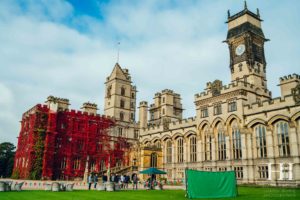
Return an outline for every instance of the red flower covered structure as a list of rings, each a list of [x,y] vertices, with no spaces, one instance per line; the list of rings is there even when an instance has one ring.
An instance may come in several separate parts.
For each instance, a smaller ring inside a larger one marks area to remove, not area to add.
[[[60,179],[71,180],[75,178],[82,178],[86,169],[96,172],[104,171],[110,159],[110,167],[123,164],[128,165],[128,159],[125,158],[129,146],[124,138],[114,137],[112,131],[115,124],[112,119],[95,113],[69,110],[52,102],[52,104],[44,105],[38,104],[28,111],[23,114],[21,125],[21,130],[18,139],[18,146],[16,152],[13,175],[19,178],[32,179],[42,179],[53,180]],[[68,99],[61,99],[50,96],[50,100],[63,100],[68,105]],[[92,108],[96,108],[96,104],[86,103],[83,105]],[[54,105],[58,105],[55,112],[50,108]]]

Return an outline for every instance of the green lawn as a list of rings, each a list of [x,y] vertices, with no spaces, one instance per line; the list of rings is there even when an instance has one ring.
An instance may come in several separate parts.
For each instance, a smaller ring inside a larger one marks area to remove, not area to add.
[[[108,200],[146,200],[150,200],[186,199],[184,196],[185,192],[182,190],[174,190],[154,191],[150,191],[141,190],[137,191],[125,191],[115,192],[85,191],[63,192],[33,191],[11,192],[0,192],[0,200],[99,200],[103,199]],[[238,187],[239,194],[237,198],[227,198],[225,199],[248,200],[253,200],[284,199],[293,200],[300,199],[300,189],[293,189],[271,188]]]

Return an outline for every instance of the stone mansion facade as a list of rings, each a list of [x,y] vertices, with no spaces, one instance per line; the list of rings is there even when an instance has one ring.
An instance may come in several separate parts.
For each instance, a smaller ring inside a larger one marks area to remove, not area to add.
[[[296,74],[281,77],[279,84],[281,91],[281,96],[273,99],[268,89],[266,77],[267,66],[264,53],[264,43],[268,41],[263,32],[259,12],[253,14],[245,4],[245,9],[234,15],[230,15],[229,10],[227,19],[228,29],[227,37],[224,42],[228,44],[230,57],[230,64],[231,84],[225,85],[219,80],[207,83],[205,91],[195,95],[196,116],[186,119],[182,119],[183,110],[180,95],[171,90],[166,89],[155,94],[153,104],[148,104],[145,100],[139,103],[139,119],[135,120],[136,110],[136,87],[132,85],[131,77],[127,69],[122,69],[117,62],[111,74],[106,80],[105,109],[105,115],[112,116],[117,120],[118,126],[115,130],[115,134],[129,138],[134,142],[131,154],[132,165],[139,166],[139,171],[149,167],[157,167],[166,171],[169,180],[183,180],[185,168],[214,171],[234,170],[239,183],[255,184],[288,185],[294,186],[300,184],[300,76]]]

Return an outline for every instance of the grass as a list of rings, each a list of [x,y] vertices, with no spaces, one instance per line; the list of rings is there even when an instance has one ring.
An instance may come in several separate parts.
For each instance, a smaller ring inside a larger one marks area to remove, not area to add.
[[[3,200],[103,200],[151,200],[175,200],[186,199],[184,196],[186,191],[180,190],[149,191],[142,190],[134,191],[107,192],[79,190],[71,192],[56,192],[40,191],[4,192],[0,192],[0,199]],[[284,199],[293,200],[299,199],[300,195],[300,189],[274,188],[266,188],[244,187],[239,187],[238,192],[239,194],[237,198],[226,198],[226,200],[234,199],[237,200],[271,200]]]

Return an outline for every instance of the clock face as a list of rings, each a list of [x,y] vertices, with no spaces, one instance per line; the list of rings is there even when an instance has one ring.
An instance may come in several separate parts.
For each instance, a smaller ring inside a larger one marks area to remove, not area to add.
[[[245,50],[245,45],[244,44],[240,44],[236,49],[235,51],[236,55],[238,55],[239,56],[243,54]]]

